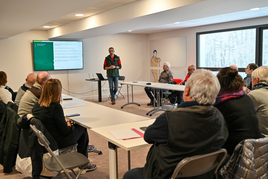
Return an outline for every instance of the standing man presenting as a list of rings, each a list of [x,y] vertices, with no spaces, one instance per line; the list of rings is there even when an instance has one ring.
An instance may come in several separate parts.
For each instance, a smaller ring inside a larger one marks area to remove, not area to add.
[[[110,47],[108,50],[110,55],[109,55],[105,58],[104,65],[104,69],[107,70],[107,74],[109,85],[110,92],[112,105],[116,104],[115,103],[115,95],[118,89],[118,85],[119,69],[121,69],[121,62],[120,57],[114,54],[114,52],[115,52],[113,47]]]

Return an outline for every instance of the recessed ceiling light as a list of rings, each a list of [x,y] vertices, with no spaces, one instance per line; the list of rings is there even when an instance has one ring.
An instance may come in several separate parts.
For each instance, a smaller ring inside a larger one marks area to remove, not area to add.
[[[173,24],[179,24],[181,22],[176,22]]]
[[[50,28],[50,26],[43,26],[43,28]]]
[[[255,10],[259,10],[261,8],[251,8],[250,10],[254,11]]]
[[[128,32],[132,32],[132,30],[128,30]]]
[[[84,14],[75,14],[75,16],[84,16]]]

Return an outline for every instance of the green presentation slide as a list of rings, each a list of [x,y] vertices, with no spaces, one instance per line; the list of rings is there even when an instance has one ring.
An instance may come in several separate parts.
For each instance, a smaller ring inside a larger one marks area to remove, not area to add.
[[[34,41],[33,41],[34,55],[34,66],[36,71],[40,71],[45,70],[43,71],[50,70],[54,70],[54,59],[53,46],[53,42]]]

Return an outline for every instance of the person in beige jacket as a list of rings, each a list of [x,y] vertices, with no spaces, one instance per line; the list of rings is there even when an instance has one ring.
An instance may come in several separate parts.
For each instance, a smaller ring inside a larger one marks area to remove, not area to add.
[[[252,72],[252,91],[248,93],[248,95],[252,100],[254,104],[256,110],[259,123],[259,127],[262,134],[263,135],[266,137],[268,136],[268,99],[267,101],[268,93],[268,66],[263,66],[258,68]]]

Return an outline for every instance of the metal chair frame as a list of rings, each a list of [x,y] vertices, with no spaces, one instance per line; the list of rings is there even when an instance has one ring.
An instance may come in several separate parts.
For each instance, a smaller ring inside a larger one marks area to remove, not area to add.
[[[175,169],[171,178],[172,179],[183,177],[192,177],[204,174],[211,171],[215,168],[215,171],[216,179],[218,179],[218,177],[217,173],[218,169],[225,158],[227,154],[227,152],[225,149],[221,149],[217,151],[212,153],[201,155],[197,155],[192,157],[188,157],[180,161],[177,165]]]
[[[119,85],[121,86],[118,86],[118,90],[116,94],[115,93],[116,99],[119,97],[120,94],[123,98],[124,99],[126,98],[124,96],[121,92],[121,90],[123,85]],[[123,81],[124,83],[125,77],[126,76],[119,76],[118,80]],[[109,95],[108,99],[112,98],[111,97],[111,95]]]
[[[124,99],[126,98],[124,96],[121,92],[121,90],[123,85],[121,84],[122,85],[118,87],[119,89],[117,92],[118,94],[116,95],[118,99],[119,93]],[[125,77],[126,76],[119,76],[119,80],[123,81],[124,83]]]
[[[48,158],[44,161],[45,167],[52,171],[56,171],[60,173],[60,171],[64,170],[65,174],[68,177],[66,178],[72,179],[71,175],[68,173],[67,169],[69,169],[71,170],[77,167],[85,165],[89,163],[89,161],[86,157],[79,153],[68,153],[57,156],[54,154],[50,147],[49,148],[50,143],[48,140],[41,131],[37,129],[34,125],[31,124],[30,127],[33,131],[37,137],[40,145],[45,147],[52,157]],[[74,163],[73,165],[69,163],[68,164],[60,162],[63,161],[65,159],[69,159],[67,158],[72,157],[72,159],[77,159],[76,161],[74,160],[71,161]],[[83,170],[81,168],[75,178],[76,179],[78,179]],[[51,163],[54,162],[54,167],[50,167],[49,164]],[[72,172],[75,174],[76,174],[74,171]],[[55,162],[56,160],[56,164]]]

